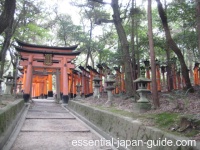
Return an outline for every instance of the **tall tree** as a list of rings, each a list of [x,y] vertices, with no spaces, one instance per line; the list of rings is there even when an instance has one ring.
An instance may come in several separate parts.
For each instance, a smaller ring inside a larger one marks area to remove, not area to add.
[[[199,57],[200,55],[200,1],[198,0],[196,0],[196,14],[197,26],[198,40],[198,47]]]
[[[136,78],[136,56],[135,43],[135,39],[134,41],[135,37],[135,31],[134,33],[135,27],[135,16],[134,18],[135,12],[134,14],[135,6],[135,0],[132,0],[131,16],[131,43],[132,59],[132,65],[131,69],[132,69],[131,71],[133,75],[133,80],[137,79]],[[134,95],[136,91],[136,85],[137,84],[133,83],[133,91]]]
[[[128,96],[133,96],[133,77],[131,73],[132,63],[131,58],[129,52],[129,42],[128,42],[126,34],[122,24],[122,18],[120,17],[121,13],[120,15],[119,3],[118,0],[112,0],[111,4],[113,11],[113,16],[112,14],[114,24],[118,34],[119,38],[119,39],[123,53],[123,57],[125,70],[125,78],[126,92]]]
[[[154,44],[153,39],[152,24],[152,17],[151,2],[152,4],[151,0],[148,0],[148,14],[147,12],[148,16],[148,34],[149,44],[150,52],[151,62],[151,66],[152,82],[152,89],[153,101],[155,108],[158,108],[160,104],[159,103],[158,93],[157,89],[156,76],[156,66],[155,59]]]
[[[182,74],[185,80],[186,88],[186,89],[191,91],[192,93],[194,90],[192,86],[190,81],[188,69],[185,62],[183,55],[181,51],[178,47],[174,41],[171,36],[170,30],[168,25],[167,16],[164,10],[161,2],[159,1],[161,0],[156,0],[157,2],[157,6],[160,18],[161,18],[162,23],[165,33],[167,43],[172,50],[174,51],[178,58],[180,62]]]
[[[9,25],[13,20],[14,19],[14,15],[16,6],[16,0],[5,0],[2,13],[1,12],[0,19],[0,34],[2,34],[2,33]]]

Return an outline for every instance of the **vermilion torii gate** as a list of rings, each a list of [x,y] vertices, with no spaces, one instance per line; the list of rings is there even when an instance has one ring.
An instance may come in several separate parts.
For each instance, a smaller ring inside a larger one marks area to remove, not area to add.
[[[56,89],[57,91],[59,89],[59,93],[63,93],[62,100],[63,98],[63,103],[67,103],[69,99],[68,82],[68,72],[69,74],[71,68],[74,68],[74,64],[70,63],[75,57],[81,53],[78,51],[74,51],[77,47],[78,45],[67,47],[58,47],[50,46],[36,45],[23,42],[19,40],[16,40],[19,46],[15,46],[15,48],[18,52],[20,56],[21,60],[20,61],[20,66],[23,66],[24,70],[23,83],[23,97],[25,102],[28,102],[31,95],[36,95],[42,91],[37,89],[43,89],[41,90],[47,91],[47,87],[48,89],[48,96],[52,96],[52,74],[56,72],[56,80],[57,84]],[[36,83],[40,83],[41,81],[43,86],[40,86],[40,84],[33,84]],[[31,92],[33,88],[35,92]],[[57,92],[57,96],[61,95]],[[47,93],[44,92],[43,94]],[[43,73],[45,72],[46,74]],[[46,76],[48,77],[43,77]],[[48,81],[48,86],[47,84]]]

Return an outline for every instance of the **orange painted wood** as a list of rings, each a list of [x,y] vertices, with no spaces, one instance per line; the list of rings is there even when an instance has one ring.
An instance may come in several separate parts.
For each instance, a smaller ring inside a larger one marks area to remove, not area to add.
[[[121,76],[121,91],[124,92],[126,91],[125,88],[124,73],[122,73]]]
[[[160,91],[161,91],[161,83],[160,72],[160,68],[158,64],[156,67],[156,74],[157,86],[157,90]]]
[[[62,86],[63,80],[63,66],[60,70],[61,73],[60,76],[59,80],[60,78],[60,92],[63,93],[63,84]]]
[[[198,72],[199,74],[198,67],[195,67],[194,70],[194,74],[193,72],[194,76],[194,85],[198,85],[199,83],[199,76]]]
[[[173,88],[176,89],[177,89],[177,81],[176,77],[177,79],[176,75],[175,64],[172,64],[172,68],[173,82]]]
[[[47,79],[45,79],[44,82],[44,92],[43,90],[44,95],[47,95]]]
[[[23,93],[25,89],[26,76],[27,70],[25,68],[24,71],[23,78],[22,85],[23,83],[22,87]]]
[[[89,89],[89,93],[93,93],[93,73],[90,69],[90,82]]]
[[[150,70],[148,68],[146,71],[146,78],[150,79]],[[150,90],[151,90],[151,84],[149,83],[147,83],[147,89]]]
[[[63,58],[63,95],[68,95],[68,78],[67,67],[68,63],[67,65],[67,59],[65,58]]]
[[[73,94],[76,94],[76,86],[77,80],[77,76],[78,75],[74,74],[74,78],[73,87]]]
[[[27,69],[27,73],[25,86],[24,93],[26,94],[30,94],[31,90],[30,92],[31,88],[31,83],[32,73],[32,69],[33,55],[29,55],[28,62],[29,60],[29,63]]]
[[[52,75],[50,73],[48,76],[48,91],[52,91]]]

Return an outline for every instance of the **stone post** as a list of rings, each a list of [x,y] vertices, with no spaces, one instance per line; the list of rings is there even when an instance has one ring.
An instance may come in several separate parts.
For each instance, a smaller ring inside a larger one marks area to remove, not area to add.
[[[115,83],[115,80],[113,75],[108,75],[106,81],[104,82],[108,85],[106,87],[108,98],[108,102],[107,100],[106,105],[111,106],[113,105],[113,97],[112,90],[116,89],[115,88],[113,84]]]
[[[77,94],[75,98],[75,100],[80,100],[81,98],[81,88],[82,86],[78,83],[76,86],[76,94]]]
[[[100,99],[98,98],[100,98],[100,85],[101,87],[100,82],[101,81],[103,80],[98,76],[100,75],[96,75],[93,80],[94,82],[94,93],[93,97],[96,98]]]
[[[6,86],[6,89],[4,94],[7,95],[11,95],[12,94],[11,91],[14,83],[13,82],[14,77],[12,75],[11,77],[11,72],[8,72],[10,73],[6,76],[3,77],[6,78],[6,84],[5,82]]]
[[[60,98],[60,83],[59,80],[60,82],[59,77],[60,72],[59,69],[56,69],[56,100],[58,103],[61,99]]]

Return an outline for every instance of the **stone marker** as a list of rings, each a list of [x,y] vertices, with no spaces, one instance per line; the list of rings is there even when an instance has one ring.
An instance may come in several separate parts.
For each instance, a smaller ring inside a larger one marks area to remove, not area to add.
[[[96,75],[93,80],[94,82],[94,96],[92,97],[97,98],[99,99],[100,97],[100,90],[99,92],[100,86],[100,81],[102,81],[102,79],[98,76],[100,75]]]
[[[107,100],[106,105],[111,106],[113,105],[113,97],[112,90],[116,89],[115,88],[114,86],[115,80],[113,75],[108,75],[106,81],[104,82],[108,85],[106,87],[108,98],[108,102]]]

